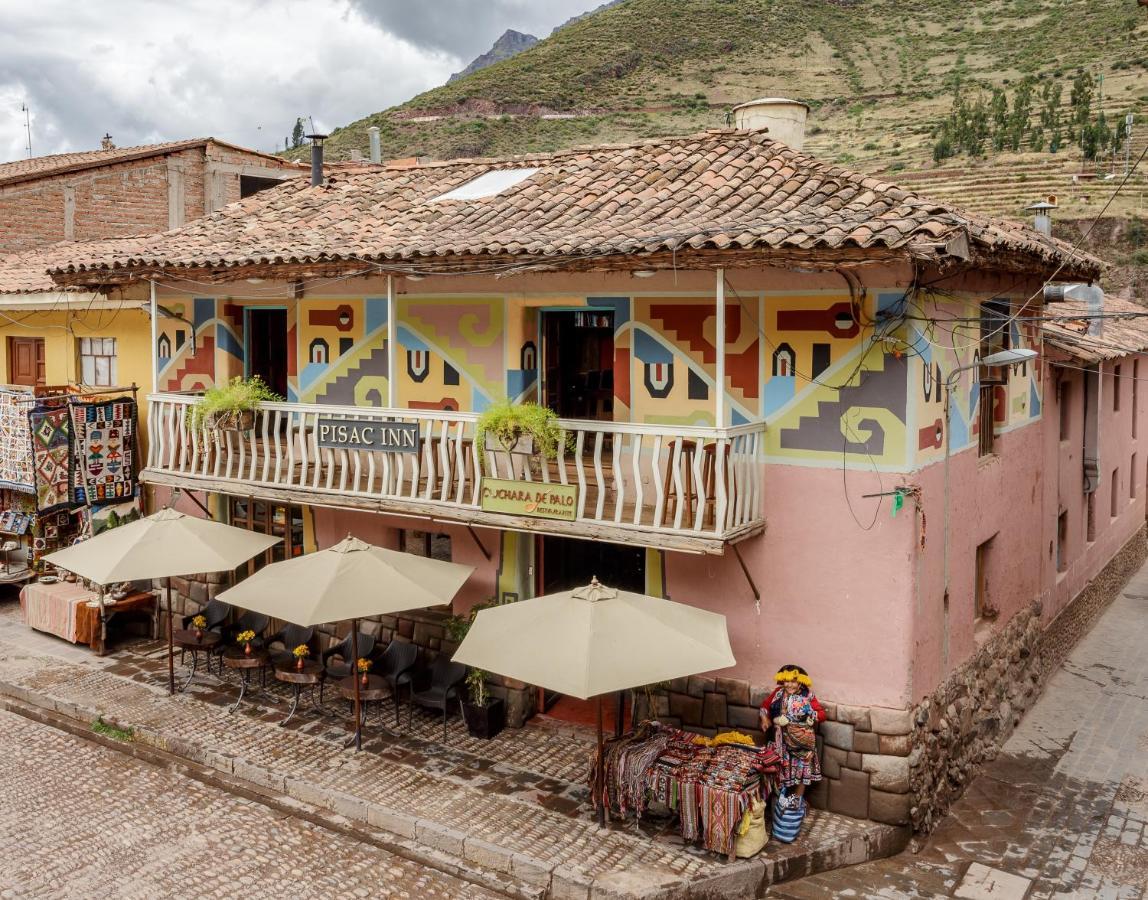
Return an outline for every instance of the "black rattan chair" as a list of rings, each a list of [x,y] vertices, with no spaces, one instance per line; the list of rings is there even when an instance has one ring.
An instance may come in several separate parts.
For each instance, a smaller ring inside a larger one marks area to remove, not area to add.
[[[396,727],[400,720],[400,691],[404,686],[412,690],[414,669],[417,662],[419,649],[417,645],[404,641],[393,640],[382,655],[378,672],[387,682],[390,687],[394,701]]]
[[[270,659],[273,666],[280,667],[294,663],[293,649],[302,644],[310,645],[314,636],[314,628],[287,623],[278,632],[267,639],[265,646],[268,650]],[[277,650],[271,648],[276,644],[280,644],[283,649]]]
[[[321,658],[327,678],[338,680],[354,673],[355,669],[355,661],[353,657],[352,635],[348,634],[343,640],[323,653]],[[360,631],[357,637],[359,658],[370,658],[375,646],[376,638],[372,635]],[[320,704],[323,698],[323,683],[320,682]],[[333,658],[338,657],[338,662]]]
[[[203,615],[206,621],[205,631],[213,631],[222,633],[225,622],[231,614],[232,608],[229,604],[212,598],[199,613],[195,613],[182,617],[182,628],[189,629],[196,615]],[[180,663],[183,664],[186,651],[181,649]],[[210,673],[210,653],[208,659],[208,668]]]
[[[451,661],[445,654],[439,653],[431,667],[431,682],[428,688],[418,691],[412,691],[408,720],[408,729],[413,723],[413,708],[415,704],[428,708],[441,709],[443,714],[443,741],[447,740],[447,721],[449,707],[452,701],[458,703],[460,711],[462,700],[459,688],[466,678],[468,669],[466,665]]]
[[[219,669],[221,676],[223,666],[222,657],[227,648],[235,642],[237,635],[246,630],[255,631],[255,639],[251,642],[254,648],[263,648],[265,640],[263,635],[270,623],[270,619],[267,615],[251,611],[245,611],[233,624],[226,626],[222,629],[223,640],[210,651],[219,658]]]

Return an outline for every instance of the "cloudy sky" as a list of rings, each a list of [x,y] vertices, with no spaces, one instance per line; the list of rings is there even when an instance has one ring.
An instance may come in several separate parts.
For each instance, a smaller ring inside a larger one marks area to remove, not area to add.
[[[445,80],[482,52],[508,27],[544,37],[556,25],[599,4],[602,0],[183,0],[174,4],[150,0],[0,0],[0,162],[26,157],[23,103],[31,109],[33,155],[99,148],[100,136],[110,133],[118,146],[209,135],[263,150],[280,149],[297,116],[312,116],[318,129],[327,130],[402,101]]]

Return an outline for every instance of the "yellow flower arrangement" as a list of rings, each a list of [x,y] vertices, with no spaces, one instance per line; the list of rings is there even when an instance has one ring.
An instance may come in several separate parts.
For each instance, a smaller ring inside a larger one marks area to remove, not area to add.
[[[237,634],[236,639],[237,643],[244,644],[253,640],[256,636],[254,630],[246,630]]]
[[[197,615],[190,621],[194,628],[199,629],[204,629],[207,625],[207,619],[202,615]]]
[[[372,668],[372,664],[371,660],[364,658],[360,658],[357,662],[357,668],[360,673],[367,673]]]
[[[754,746],[754,741],[749,735],[735,731],[730,731],[719,734],[713,738],[709,738],[702,735],[698,735],[694,737],[692,742],[696,745],[708,747],[715,747],[725,745],[737,745]]]
[[[303,659],[310,655],[310,648],[305,644],[300,644],[292,650],[293,655],[298,659]]]

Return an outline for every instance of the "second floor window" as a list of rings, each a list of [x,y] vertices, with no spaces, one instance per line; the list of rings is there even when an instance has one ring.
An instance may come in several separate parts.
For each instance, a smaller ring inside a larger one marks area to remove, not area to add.
[[[86,338],[79,338],[79,366],[81,383],[90,386],[108,387],[117,385],[117,359],[115,338]]]

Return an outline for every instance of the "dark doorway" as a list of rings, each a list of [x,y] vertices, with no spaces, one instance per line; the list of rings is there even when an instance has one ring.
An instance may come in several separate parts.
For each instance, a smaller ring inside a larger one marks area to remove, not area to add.
[[[539,539],[538,589],[542,595],[587,585],[593,576],[608,587],[638,593],[645,593],[645,563],[646,553],[645,548],[599,542],[544,536]],[[596,722],[597,701],[593,699],[586,701],[540,689],[538,697],[538,707],[540,711],[563,721],[591,725]],[[606,729],[624,729],[626,716],[624,694],[603,697]],[[619,717],[619,705],[624,709]]]
[[[609,420],[613,418],[614,312],[605,310],[548,311],[543,311],[543,337],[545,360],[545,404],[564,418],[596,420]]]
[[[282,397],[287,398],[288,370],[288,348],[287,313],[285,309],[273,308],[247,308],[246,336],[247,374],[250,378],[257,375],[274,391]]]
[[[30,338],[8,337],[8,382],[13,385],[40,386],[45,385],[45,341],[41,338]]]

